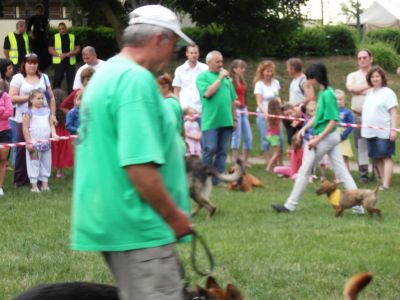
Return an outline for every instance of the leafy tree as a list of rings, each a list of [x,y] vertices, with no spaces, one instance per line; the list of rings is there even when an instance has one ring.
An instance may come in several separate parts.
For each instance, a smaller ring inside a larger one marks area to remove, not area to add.
[[[306,3],[309,0],[254,0],[250,1],[242,0],[172,0],[166,2],[178,9],[191,15],[192,20],[200,26],[219,26],[223,28],[224,45],[229,44],[232,49],[232,54],[245,56],[250,55],[262,55],[266,53],[276,52],[283,41],[290,37],[292,33],[300,26],[301,22],[300,6]],[[272,47],[276,51],[269,51]]]
[[[362,9],[360,4],[359,1],[355,0],[351,0],[346,3],[344,2],[340,3],[341,9],[342,11],[342,15],[346,16],[348,22],[352,20],[357,19],[357,15],[362,14],[364,10],[365,9]]]

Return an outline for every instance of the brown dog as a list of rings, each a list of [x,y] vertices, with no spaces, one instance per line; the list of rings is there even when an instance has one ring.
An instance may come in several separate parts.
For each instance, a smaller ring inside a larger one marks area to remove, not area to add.
[[[193,299],[216,300],[245,300],[238,288],[232,284],[228,284],[225,289],[220,287],[216,280],[211,276],[209,276],[206,283],[206,287],[204,288],[197,286],[197,292],[198,298],[193,298]]]
[[[379,185],[373,190],[368,189],[342,190],[338,189],[338,184],[331,182],[325,179],[320,185],[319,189],[315,192],[319,195],[326,194],[330,203],[336,210],[335,216],[337,217],[341,216],[345,208],[350,208],[357,205],[362,205],[367,210],[369,218],[370,216],[371,218],[374,212],[379,216],[381,216],[381,210],[375,207],[377,200],[377,193]]]
[[[251,192],[253,189],[253,187],[262,187],[264,186],[262,182],[258,178],[244,170],[242,176],[237,180],[233,182],[228,183],[227,188],[229,191],[232,190],[240,190],[244,192]],[[238,165],[234,165],[229,168],[229,174],[237,173],[238,171],[239,166]]]

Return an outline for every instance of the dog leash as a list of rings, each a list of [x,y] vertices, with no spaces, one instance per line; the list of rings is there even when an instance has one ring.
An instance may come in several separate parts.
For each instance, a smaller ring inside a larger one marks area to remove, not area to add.
[[[192,233],[191,253],[190,258],[192,267],[195,272],[196,273],[201,276],[207,276],[211,274],[214,270],[215,266],[215,263],[214,258],[208,246],[203,238],[197,231],[193,230]],[[207,271],[201,271],[197,264],[197,254],[196,256],[197,250],[197,246],[198,242],[204,249],[209,265],[209,270]]]

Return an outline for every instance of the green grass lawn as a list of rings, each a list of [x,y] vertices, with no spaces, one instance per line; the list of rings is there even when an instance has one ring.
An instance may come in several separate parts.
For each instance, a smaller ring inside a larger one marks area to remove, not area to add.
[[[279,299],[341,299],[342,288],[346,279],[355,273],[370,270],[375,276],[372,284],[368,286],[360,299],[400,299],[398,284],[400,276],[400,233],[399,229],[400,205],[398,197],[400,187],[396,184],[400,179],[398,174],[394,176],[394,186],[391,190],[379,193],[378,207],[382,209],[383,219],[369,219],[365,216],[355,216],[347,209],[342,218],[335,218],[333,210],[323,196],[319,197],[315,195],[316,184],[310,184],[297,213],[280,215],[272,212],[271,203],[282,203],[288,195],[293,184],[290,180],[282,179],[264,172],[261,166],[255,166],[251,172],[263,179],[266,187],[247,194],[240,192],[229,192],[221,188],[214,188],[211,199],[219,209],[212,219],[207,222],[205,211],[201,213],[192,220],[198,230],[207,241],[216,261],[215,277],[222,284],[235,283],[249,300]],[[99,254],[93,253],[74,252],[69,249],[69,240],[72,173],[68,173],[67,179],[50,179],[51,192],[32,195],[28,188],[12,189],[10,174],[5,185],[6,196],[0,199],[0,227],[2,231],[0,238],[0,299],[8,299],[31,286],[41,283],[78,280],[109,283],[113,281]],[[204,284],[204,279],[194,274],[189,261],[190,245],[180,245],[179,248],[186,272],[192,284]],[[205,268],[203,257],[200,252],[199,257],[201,265]]]

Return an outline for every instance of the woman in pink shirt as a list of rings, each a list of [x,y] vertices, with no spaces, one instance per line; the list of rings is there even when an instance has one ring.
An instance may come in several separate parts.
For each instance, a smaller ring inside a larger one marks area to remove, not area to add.
[[[7,143],[12,143],[12,133],[10,124],[8,119],[13,116],[13,108],[10,96],[4,91],[0,90],[0,144]],[[8,158],[9,152],[9,148],[1,148],[0,151],[0,196],[4,196],[3,186],[6,170],[6,166]]]

